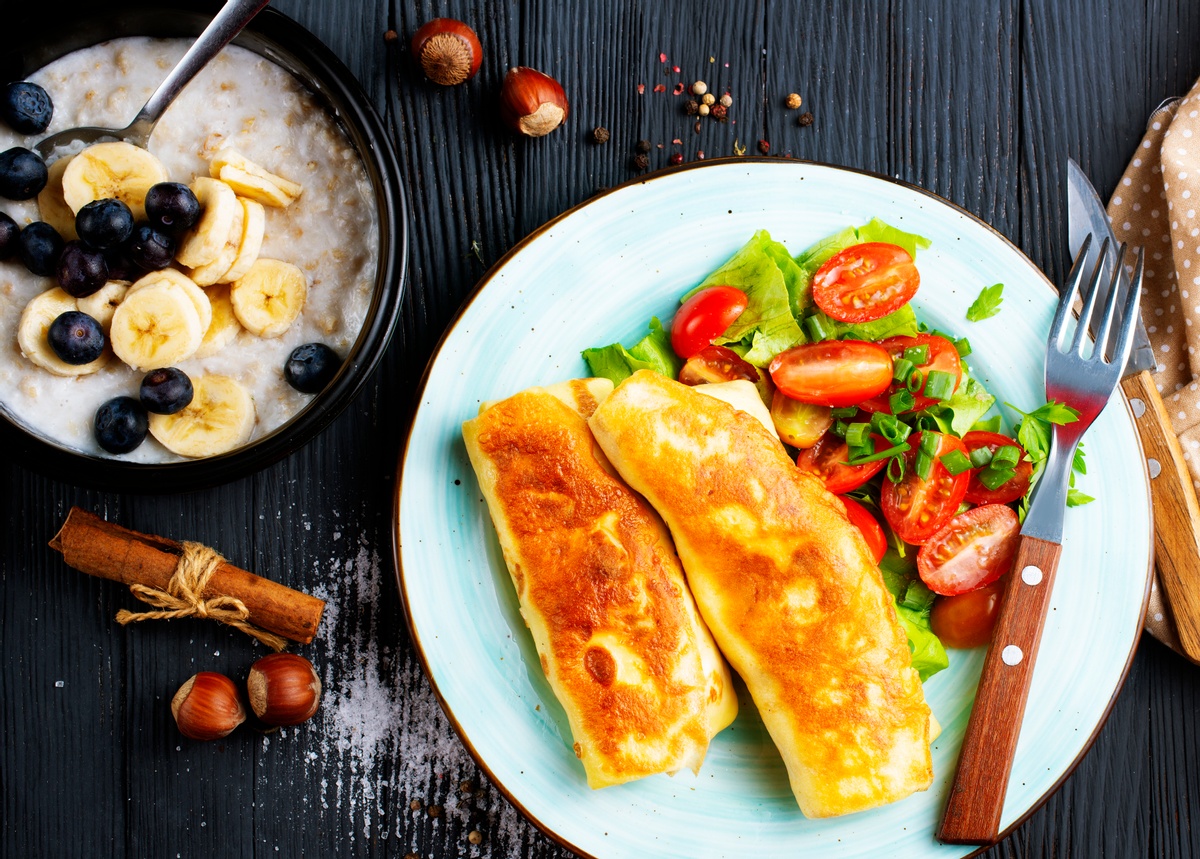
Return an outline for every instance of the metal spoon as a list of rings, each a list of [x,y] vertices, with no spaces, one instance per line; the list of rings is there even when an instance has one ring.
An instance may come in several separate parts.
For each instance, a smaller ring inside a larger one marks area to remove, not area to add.
[[[159,119],[182,90],[207,63],[244,28],[258,12],[268,4],[270,0],[228,0],[224,6],[151,96],[130,124],[122,129],[95,127],[80,127],[60,131],[40,141],[33,148],[46,160],[57,150],[73,147],[77,144],[87,145],[102,139],[114,139],[145,147]]]

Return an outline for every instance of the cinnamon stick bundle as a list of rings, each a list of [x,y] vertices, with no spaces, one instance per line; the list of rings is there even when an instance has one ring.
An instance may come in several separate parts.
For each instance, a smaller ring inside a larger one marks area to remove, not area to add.
[[[183,546],[176,541],[127,529],[77,507],[72,507],[60,531],[50,542],[50,547],[62,554],[67,564],[84,573],[129,585],[143,585],[165,591],[180,561]],[[241,600],[249,611],[248,623],[300,643],[310,643],[314,637],[325,606],[325,601],[222,562],[209,581],[204,594],[205,599],[226,596]]]

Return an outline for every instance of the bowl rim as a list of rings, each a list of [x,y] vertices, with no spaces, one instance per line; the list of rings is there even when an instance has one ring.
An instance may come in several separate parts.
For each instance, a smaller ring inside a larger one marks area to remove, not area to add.
[[[550,232],[555,225],[599,200],[624,189],[694,170],[750,163],[828,168],[874,178],[929,197],[985,228],[1021,257],[1039,274],[1047,289],[1057,290],[1037,265],[1012,240],[982,218],[937,193],[901,179],[865,169],[800,158],[782,160],[764,156],[723,156],[704,161],[665,167],[605,189],[541,224],[513,245],[479,279],[437,341],[424,368],[414,394],[412,416],[405,430],[396,466],[392,504],[391,530],[393,571],[413,647],[442,711],[469,755],[520,814],[551,841],[587,859],[604,859],[588,852],[532,813],[507,784],[498,779],[484,757],[476,748],[447,701],[429,667],[429,661],[410,608],[402,563],[401,504],[404,474],[417,413],[435,361],[472,304],[509,261],[537,239]],[[991,843],[979,846],[961,859],[973,859],[1008,838],[1051,799],[1087,756],[1103,730],[1127,681],[1143,635],[1136,633],[1113,691],[1096,724],[1077,755],[1051,785]],[[1154,578],[1154,546],[1151,540],[1137,629],[1143,628]],[[1121,404],[1130,422],[1135,419],[1127,397],[1122,393]],[[1143,483],[1147,508],[1151,510],[1149,481]],[[1141,438],[1135,434],[1140,456],[1144,456]]]
[[[0,408],[0,442],[16,452],[12,459],[55,479],[101,489],[154,494],[207,489],[254,473],[302,448],[328,426],[357,397],[382,360],[396,328],[406,288],[409,247],[409,203],[401,179],[401,165],[384,121],[354,74],[325,44],[300,24],[275,9],[266,8],[231,43],[252,51],[285,69],[321,102],[353,145],[372,183],[379,226],[375,285],[365,322],[334,380],[281,426],[233,451],[213,457],[165,463],[136,463],[86,453],[47,440]],[[23,76],[73,51],[127,35],[196,36],[211,17],[197,10],[195,4],[133,4],[114,16],[108,12],[79,20],[68,34],[25,41],[5,62]],[[79,37],[93,26],[100,28],[103,38]]]

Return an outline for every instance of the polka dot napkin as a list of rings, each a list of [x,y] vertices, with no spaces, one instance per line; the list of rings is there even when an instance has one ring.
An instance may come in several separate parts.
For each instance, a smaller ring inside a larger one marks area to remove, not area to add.
[[[1200,213],[1200,81],[1185,98],[1168,101],[1153,112],[1145,135],[1109,203],[1108,212],[1116,239],[1146,250],[1142,315],[1159,364],[1155,381],[1171,419],[1196,486],[1200,489]],[[1168,604],[1155,578],[1145,629],[1182,654]]]

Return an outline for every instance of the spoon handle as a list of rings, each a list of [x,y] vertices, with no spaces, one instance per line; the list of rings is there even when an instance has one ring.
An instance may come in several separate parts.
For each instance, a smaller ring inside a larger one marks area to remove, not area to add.
[[[202,68],[249,23],[252,18],[268,4],[269,0],[228,0],[222,8],[152,95],[129,126],[127,139],[144,146],[158,120],[182,90]]]

